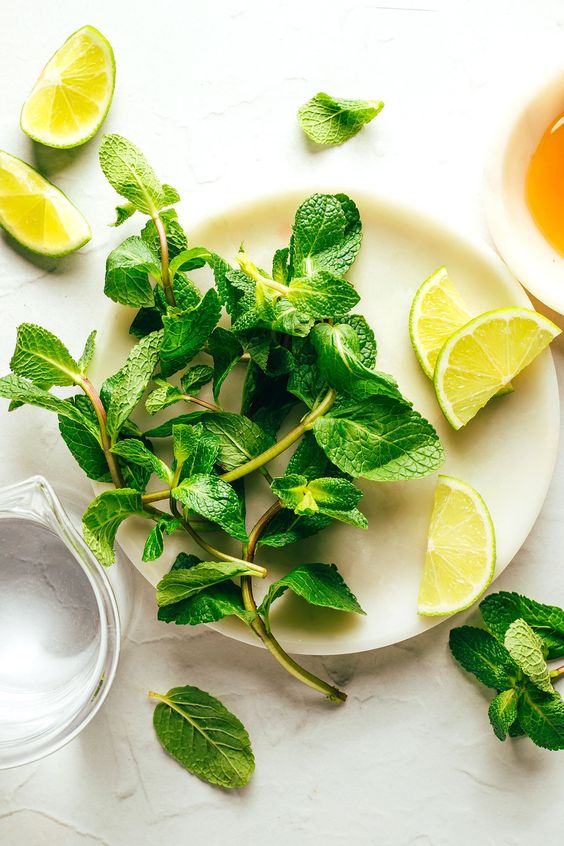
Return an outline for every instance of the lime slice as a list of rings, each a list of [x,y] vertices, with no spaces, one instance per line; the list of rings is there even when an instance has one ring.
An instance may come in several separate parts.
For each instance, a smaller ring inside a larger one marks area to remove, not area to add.
[[[78,249],[91,239],[90,226],[80,212],[61,191],[21,160],[0,150],[0,225],[21,244],[31,251],[49,256],[63,256]]]
[[[115,81],[115,62],[111,45],[97,29],[86,25],[69,37],[48,62],[23,106],[20,120],[22,130],[33,139],[51,147],[66,148],[74,147],[84,143],[94,135],[104,120],[111,103]]]
[[[410,338],[417,357],[425,374],[432,379],[438,354],[443,345],[454,332],[470,320],[471,315],[449,276],[445,267],[440,267],[418,289],[412,303],[409,321]]]
[[[449,476],[439,475],[435,494],[423,574],[418,599],[418,614],[426,616],[438,616],[449,615],[468,607],[480,597],[492,579],[495,567],[495,534],[491,517],[485,502],[476,490],[464,482]]]
[[[445,416],[454,429],[458,429],[468,423],[486,403],[539,355],[561,331],[557,326],[540,314],[532,310],[516,307],[487,312],[473,319],[451,336],[440,351],[435,368],[434,381],[437,398]]]

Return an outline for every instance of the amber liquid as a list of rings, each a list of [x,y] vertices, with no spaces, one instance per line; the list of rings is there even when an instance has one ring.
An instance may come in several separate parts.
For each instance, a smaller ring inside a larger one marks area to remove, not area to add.
[[[564,256],[564,114],[556,119],[545,132],[530,162],[526,182],[526,196],[528,205],[533,218],[546,239],[560,254]]]

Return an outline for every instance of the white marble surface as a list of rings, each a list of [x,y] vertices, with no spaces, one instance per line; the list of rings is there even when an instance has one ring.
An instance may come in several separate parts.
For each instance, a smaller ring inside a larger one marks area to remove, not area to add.
[[[55,5],[23,0],[17,5],[1,0],[0,69],[2,100],[0,147],[38,164],[80,205],[93,225],[94,239],[80,254],[58,262],[31,261],[0,240],[0,370],[6,371],[18,322],[38,321],[60,334],[74,351],[101,319],[105,305],[102,295],[104,256],[121,235],[106,227],[115,199],[98,171],[95,141],[76,151],[56,153],[35,149],[18,128],[19,107],[45,59],[71,31],[88,22],[100,27],[115,47],[118,69],[116,96],[106,126],[139,142],[163,177],[181,190],[184,223],[235,198],[233,186],[267,184],[270,177],[360,177],[376,190],[385,186],[487,239],[480,200],[483,159],[499,112],[539,70],[561,66],[564,44],[564,11],[559,0],[408,2],[216,0],[212,3],[61,0]],[[264,653],[205,630],[189,632],[156,623],[151,588],[135,576],[136,613],[125,640],[118,677],[102,712],[74,743],[42,762],[0,774],[0,843],[4,846],[144,846],[155,842],[239,844],[267,839],[270,844],[376,844],[380,846],[522,846],[561,834],[564,756],[535,749],[527,739],[500,745],[487,725],[487,691],[468,681],[447,654],[448,623],[414,640],[378,652],[310,663],[345,686],[350,699],[343,709],[324,704],[283,674]],[[257,772],[245,792],[223,793],[189,776],[162,753],[153,735],[147,691],[189,682],[214,691],[240,715],[253,737]],[[59,489],[89,495],[88,485],[60,443],[54,419],[37,410],[0,415],[0,484],[42,471]],[[561,460],[540,518],[520,554],[496,584],[563,605],[564,464]],[[320,88],[343,96],[383,98],[387,106],[372,126],[342,148],[314,152],[302,138],[295,122],[296,107]],[[563,342],[554,349],[560,377],[564,379]]]

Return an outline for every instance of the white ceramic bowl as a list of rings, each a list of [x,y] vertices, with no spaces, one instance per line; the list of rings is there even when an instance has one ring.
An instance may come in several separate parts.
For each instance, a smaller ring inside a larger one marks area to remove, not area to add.
[[[564,258],[550,245],[536,225],[526,204],[525,185],[527,170],[533,154],[550,123],[564,112],[564,69],[534,90],[530,96],[522,97],[504,121],[487,163],[485,183],[485,209],[490,232],[498,250],[515,275],[532,294],[555,311],[564,315]]]

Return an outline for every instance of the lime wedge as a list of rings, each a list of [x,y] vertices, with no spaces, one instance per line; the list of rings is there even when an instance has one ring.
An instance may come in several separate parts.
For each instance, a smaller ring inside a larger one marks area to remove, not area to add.
[[[436,394],[443,413],[453,428],[459,429],[471,420],[483,406],[539,355],[561,331],[554,323],[535,311],[517,307],[489,311],[470,321],[450,337],[440,351],[435,368],[434,381]]]
[[[33,139],[51,147],[68,148],[83,144],[97,132],[105,118],[111,103],[115,81],[115,63],[112,47],[100,32],[91,26],[85,26],[70,36],[51,58],[41,73],[21,112],[21,129]]]
[[[80,212],[60,190],[21,160],[0,150],[0,225],[21,244],[31,251],[49,256],[63,256],[78,249],[91,239],[90,226]]]
[[[481,596],[493,577],[496,556],[494,527],[487,506],[478,492],[468,484],[452,477],[440,475],[435,494],[423,574],[418,599],[418,614],[425,616],[442,616],[452,614],[470,606]]]
[[[454,332],[470,320],[471,315],[453,283],[448,276],[446,268],[443,266],[433,273],[418,289],[412,303],[409,321],[409,331],[413,348],[425,374],[432,379],[438,354],[443,345]]]

